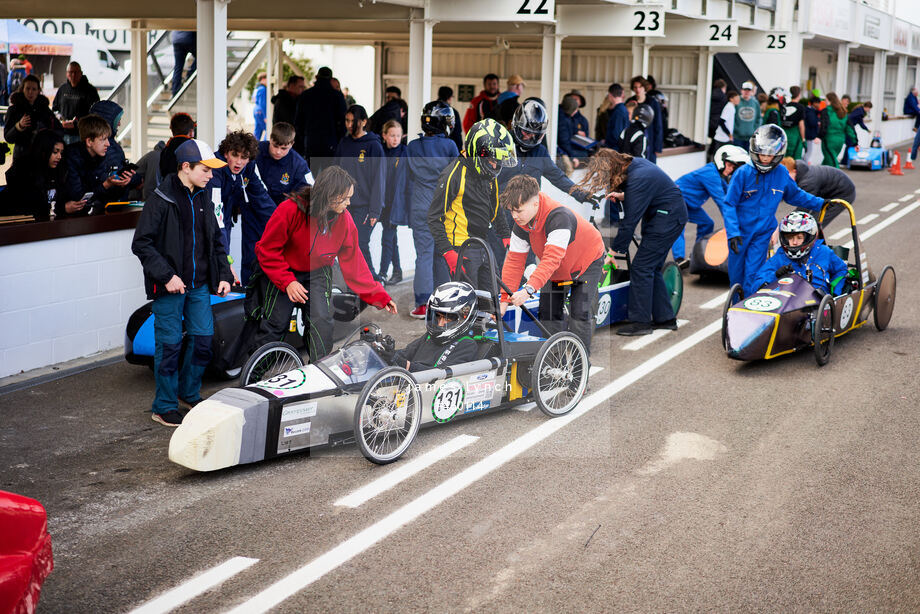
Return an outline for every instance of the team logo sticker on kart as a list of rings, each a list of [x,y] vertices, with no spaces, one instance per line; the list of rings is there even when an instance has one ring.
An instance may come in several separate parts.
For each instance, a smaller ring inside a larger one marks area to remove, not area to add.
[[[779,279],[778,282],[781,285],[790,285],[793,283],[793,279],[790,277],[786,277]]]
[[[745,300],[743,304],[745,308],[753,311],[764,312],[774,311],[782,305],[782,303],[779,299],[769,296],[755,296]]]
[[[432,412],[433,416],[437,422],[447,422],[456,415],[459,410],[463,407],[465,395],[465,391],[462,383],[458,380],[449,380],[440,386],[435,395],[432,402]]]

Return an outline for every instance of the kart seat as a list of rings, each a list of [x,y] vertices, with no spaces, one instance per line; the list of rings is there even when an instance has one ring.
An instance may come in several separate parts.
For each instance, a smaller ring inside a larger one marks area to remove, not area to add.
[[[846,262],[848,261],[849,254],[850,250],[846,247],[841,245],[835,245],[831,247],[832,249],[837,256]]]

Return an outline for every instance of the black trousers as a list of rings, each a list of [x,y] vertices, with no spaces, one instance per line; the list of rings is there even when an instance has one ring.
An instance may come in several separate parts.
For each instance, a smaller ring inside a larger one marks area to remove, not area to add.
[[[540,290],[539,309],[540,319],[552,335],[563,330],[568,330],[578,336],[584,344],[589,354],[594,331],[596,327],[595,317],[597,308],[598,286],[603,270],[604,256],[591,263],[578,279],[562,286],[559,282],[549,282]],[[567,297],[569,302],[569,312],[567,320],[564,309]]]

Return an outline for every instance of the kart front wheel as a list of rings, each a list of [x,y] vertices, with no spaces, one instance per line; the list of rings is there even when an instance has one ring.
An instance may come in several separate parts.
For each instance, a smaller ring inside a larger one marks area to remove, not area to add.
[[[731,287],[727,298],[723,307],[722,316],[722,326],[721,335],[723,348],[727,351],[729,351],[727,333],[727,318],[728,310],[736,303],[742,299],[743,295],[742,285],[740,283],[736,283]]]
[[[829,360],[834,343],[835,338],[834,333],[834,304],[832,295],[825,295],[821,301],[815,316],[813,332],[814,352],[816,361],[819,366],[825,365]]]
[[[292,346],[283,342],[272,342],[262,346],[253,353],[242,368],[240,375],[240,386],[244,387],[303,366],[304,362],[298,351]]]
[[[668,293],[673,311],[676,317],[682,304],[683,286],[683,278],[679,267],[673,262],[667,262],[662,269],[662,274]]]
[[[878,279],[873,300],[874,323],[878,331],[882,331],[886,329],[890,321],[893,312],[896,294],[896,275],[894,269],[890,266],[885,266]]]
[[[376,464],[388,464],[398,459],[406,450],[415,438],[421,422],[422,403],[418,385],[414,377],[407,370],[397,367],[389,367],[381,371],[365,384],[355,408],[354,419],[354,433],[360,450],[367,459]]]
[[[560,332],[553,335],[542,345],[535,358],[531,373],[531,388],[536,404],[542,412],[551,417],[561,416],[573,410],[585,393],[590,366],[587,351],[581,339],[571,332]]]

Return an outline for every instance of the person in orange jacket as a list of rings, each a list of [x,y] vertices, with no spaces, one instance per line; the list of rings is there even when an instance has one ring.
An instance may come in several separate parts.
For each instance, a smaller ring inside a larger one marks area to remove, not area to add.
[[[518,306],[522,305],[540,289],[539,310],[540,318],[552,334],[564,328],[564,302],[569,299],[569,317],[567,329],[580,337],[589,353],[595,324],[594,319],[598,294],[598,285],[602,273],[606,250],[600,232],[589,222],[567,207],[540,193],[538,180],[526,175],[512,177],[501,195],[502,205],[510,210],[514,221],[509,250],[503,266],[502,280],[509,289],[521,288],[509,295],[503,292],[501,310],[503,314],[509,303]],[[521,285],[527,254],[532,250],[541,261],[524,284]]]

